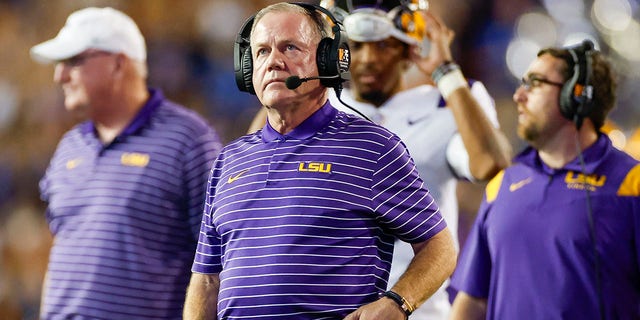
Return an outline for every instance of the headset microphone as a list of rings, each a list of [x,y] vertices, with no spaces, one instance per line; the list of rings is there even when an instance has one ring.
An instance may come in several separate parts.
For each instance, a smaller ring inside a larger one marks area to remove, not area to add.
[[[341,77],[338,75],[334,75],[336,76],[319,76],[313,77],[301,78],[298,76],[291,76],[285,79],[285,84],[288,89],[293,90],[297,88],[304,82],[311,81],[309,80],[328,79],[333,79]]]

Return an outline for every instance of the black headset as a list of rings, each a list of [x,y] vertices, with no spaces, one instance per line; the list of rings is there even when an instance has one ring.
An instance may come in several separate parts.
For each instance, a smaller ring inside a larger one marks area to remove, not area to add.
[[[333,24],[332,28],[333,38],[326,37],[321,40],[318,46],[316,54],[316,61],[320,78],[320,83],[326,87],[334,88],[337,90],[342,90],[342,83],[349,78],[350,53],[347,42],[347,36],[341,23],[326,9],[317,5],[304,3],[291,3],[302,7],[310,11],[319,11],[327,16]],[[255,90],[253,86],[252,79],[253,64],[250,43],[250,37],[251,31],[255,18],[255,14],[245,21],[236,37],[234,48],[234,68],[236,83],[240,91],[247,92],[251,94],[255,94]]]
[[[567,48],[571,56],[572,60],[567,62],[572,64],[568,67],[573,69],[571,78],[564,84],[561,90],[559,103],[561,114],[566,118],[573,121],[579,130],[585,117],[588,117],[594,109],[592,78],[592,54],[595,52],[593,43],[589,40],[584,40],[582,44],[572,47]]]

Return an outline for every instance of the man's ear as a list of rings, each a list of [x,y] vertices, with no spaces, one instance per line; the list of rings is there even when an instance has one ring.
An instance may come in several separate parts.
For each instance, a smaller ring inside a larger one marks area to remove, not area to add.
[[[124,54],[122,53],[118,53],[116,54],[115,55],[114,72],[116,72],[122,74],[126,69],[127,71],[127,65],[133,62]]]

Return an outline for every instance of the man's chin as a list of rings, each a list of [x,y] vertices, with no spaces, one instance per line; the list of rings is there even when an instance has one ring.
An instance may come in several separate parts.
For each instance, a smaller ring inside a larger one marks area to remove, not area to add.
[[[367,91],[362,91],[360,92],[360,96],[366,101],[376,102],[377,101],[386,101],[386,97],[384,93],[380,90],[369,90]]]
[[[67,103],[65,103],[65,110],[75,118],[78,119],[83,119],[87,118],[87,115],[86,108],[77,104]]]
[[[292,101],[296,96],[294,92],[290,90],[284,91],[286,90],[274,90],[272,91],[268,91],[263,94],[261,101],[262,104],[268,106],[277,108],[277,106],[286,104]]]

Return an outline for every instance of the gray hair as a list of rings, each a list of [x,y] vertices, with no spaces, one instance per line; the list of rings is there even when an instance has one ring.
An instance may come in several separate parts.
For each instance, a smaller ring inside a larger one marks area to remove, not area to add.
[[[308,7],[296,4],[281,2],[266,7],[260,10],[255,16],[252,28],[252,33],[261,18],[262,18],[267,14],[273,12],[286,12],[299,13],[309,17],[316,27],[317,33],[320,36],[319,39],[329,37],[332,32],[331,29],[331,22],[319,11],[311,8],[311,5]]]

